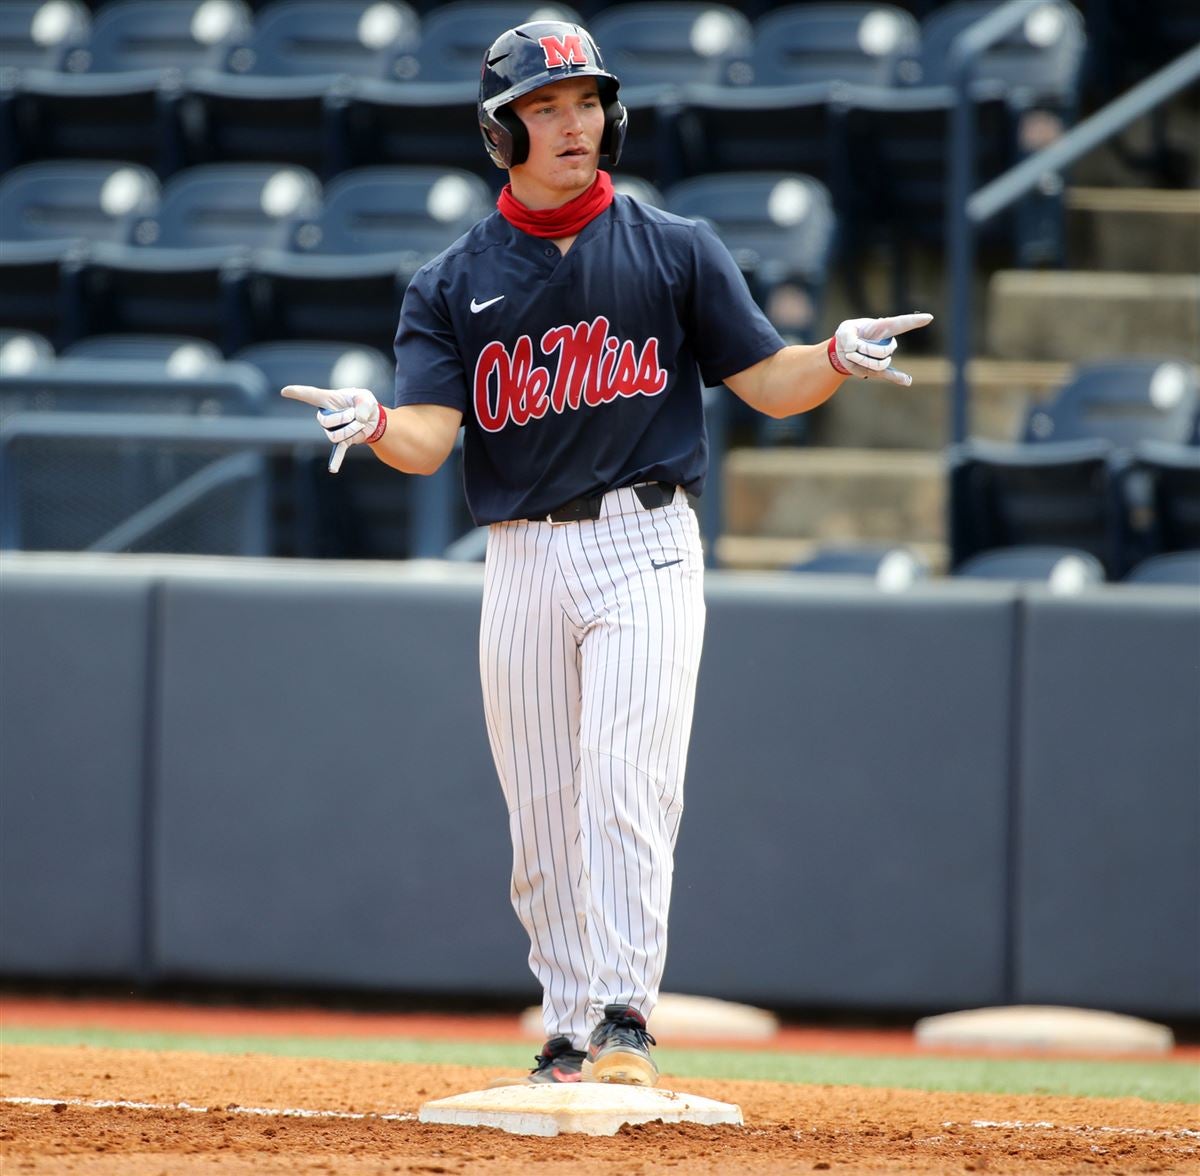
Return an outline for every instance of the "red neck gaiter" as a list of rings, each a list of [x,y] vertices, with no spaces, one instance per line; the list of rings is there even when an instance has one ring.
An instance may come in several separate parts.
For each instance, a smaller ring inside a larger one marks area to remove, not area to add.
[[[530,210],[512,194],[511,184],[506,185],[498,198],[497,206],[502,216],[518,229],[536,237],[555,239],[573,236],[608,207],[613,201],[614,192],[610,174],[600,170],[591,186],[578,196],[557,208],[542,210]]]

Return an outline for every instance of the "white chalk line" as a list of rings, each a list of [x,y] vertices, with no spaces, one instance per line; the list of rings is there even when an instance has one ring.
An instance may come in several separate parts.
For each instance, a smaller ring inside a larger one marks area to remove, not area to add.
[[[233,1104],[215,1108],[191,1104],[187,1102],[161,1103],[121,1100],[8,1096],[0,1099],[5,1104],[32,1106],[69,1106],[93,1109],[122,1109],[184,1112],[202,1114],[221,1112],[233,1115],[309,1119],[412,1121],[418,1117],[413,1113],[348,1112],[318,1109],[249,1107]],[[964,1126],[979,1129],[1037,1130],[1057,1130],[1080,1134],[1102,1134],[1200,1140],[1200,1130],[1184,1128],[1172,1129],[1154,1129],[1097,1125],[1068,1125],[1045,1121],[1004,1121],[974,1120],[966,1125],[951,1121],[942,1123],[943,1128],[959,1128]]]
[[[1000,1121],[974,1120],[964,1126],[983,1129],[1036,1130],[1058,1130],[1081,1134],[1099,1133],[1104,1134],[1142,1136],[1188,1139],[1200,1139],[1200,1131],[1186,1128],[1170,1129],[1153,1129],[1096,1125],[1068,1125],[1045,1121]],[[946,1128],[957,1128],[965,1125],[953,1122],[946,1122],[941,1125]]]
[[[406,1113],[347,1112],[317,1109],[248,1107],[234,1104],[213,1108],[191,1104],[185,1101],[174,1103],[157,1103],[123,1100],[23,1097],[13,1096],[0,1099],[2,1103],[31,1106],[69,1106],[93,1109],[110,1109],[117,1108],[138,1110],[177,1111],[201,1114],[217,1112],[239,1115],[282,1118],[404,1121],[417,1119],[415,1114]]]

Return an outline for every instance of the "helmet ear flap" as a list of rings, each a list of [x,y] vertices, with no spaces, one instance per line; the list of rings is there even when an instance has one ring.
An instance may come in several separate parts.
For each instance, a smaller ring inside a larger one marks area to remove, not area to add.
[[[600,148],[601,154],[606,155],[610,166],[615,166],[619,160],[627,129],[628,115],[627,110],[615,95],[605,106],[605,124]]]
[[[508,148],[504,153],[508,157],[505,166],[509,168],[522,164],[527,161],[529,150],[529,140],[527,128],[522,120],[516,115],[511,106],[505,106],[495,111],[492,116],[495,121],[500,124],[507,136]]]

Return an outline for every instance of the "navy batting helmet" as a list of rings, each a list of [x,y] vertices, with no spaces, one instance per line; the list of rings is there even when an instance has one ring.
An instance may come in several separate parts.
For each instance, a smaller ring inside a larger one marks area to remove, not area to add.
[[[561,21],[533,21],[508,30],[495,40],[483,57],[477,113],[485,145],[496,166],[507,169],[525,162],[530,145],[526,128],[509,106],[514,100],[540,87],[572,76],[595,76],[606,119],[600,149],[613,166],[617,163],[626,131],[627,111],[618,99],[619,79],[605,69],[601,54],[591,35],[579,25]]]

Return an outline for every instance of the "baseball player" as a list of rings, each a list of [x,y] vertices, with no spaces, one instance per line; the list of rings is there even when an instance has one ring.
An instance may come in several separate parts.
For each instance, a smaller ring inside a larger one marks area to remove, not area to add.
[[[704,490],[707,456],[701,387],[723,383],[754,408],[777,418],[811,409],[831,396],[847,375],[912,383],[891,365],[897,335],[930,322],[928,313],[845,321],[825,345],[788,347],[753,301],[736,264],[710,228],[615,194],[599,157],[617,164],[628,124],[618,84],[589,33],[575,24],[540,20],[503,32],[484,55],[478,109],[485,149],[510,178],[493,213],[417,274],[406,292],[395,343],[397,366],[394,407],[385,408],[365,389],[283,388],[283,395],[310,402],[333,443],[333,470],[349,445],[367,443],[382,461],[406,473],[431,474],[450,456],[462,425],[465,493],[474,520],[489,527],[479,649],[486,727],[508,812],[513,852],[511,900],[530,941],[529,965],[542,986],[546,1043],[525,1083],[591,1080],[653,1086],[658,1075],[645,1022],[656,1004],[664,965],[675,846],[705,618],[700,535],[690,499]]]

